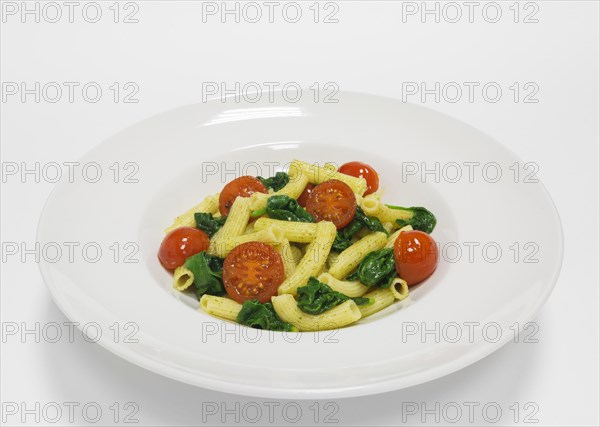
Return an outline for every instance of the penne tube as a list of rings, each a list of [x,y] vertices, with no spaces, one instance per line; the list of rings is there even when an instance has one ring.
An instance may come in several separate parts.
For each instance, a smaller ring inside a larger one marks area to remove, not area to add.
[[[361,313],[354,301],[349,300],[319,315],[313,315],[305,313],[298,308],[296,301],[292,295],[286,294],[272,297],[272,301],[274,309],[277,314],[283,321],[291,324],[296,327],[300,331],[315,331],[335,329],[343,327],[355,322],[361,318]]]

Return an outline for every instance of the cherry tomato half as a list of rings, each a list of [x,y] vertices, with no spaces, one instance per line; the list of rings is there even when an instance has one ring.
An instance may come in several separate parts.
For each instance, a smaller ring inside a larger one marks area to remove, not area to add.
[[[225,289],[229,296],[237,302],[242,303],[248,300],[255,299],[262,303],[270,301],[271,296],[277,295],[277,289],[284,279],[284,270],[282,258],[271,246],[261,242],[247,242],[236,247],[225,257],[222,276]]]
[[[158,253],[158,257],[164,267],[169,270],[173,270],[183,264],[187,258],[200,252],[208,249],[210,243],[208,235],[203,231],[193,227],[181,227],[170,232],[163,240]]]
[[[394,244],[394,252],[396,269],[400,277],[406,281],[409,286],[414,285],[424,280],[432,274],[437,267],[438,259],[438,249],[435,241],[431,236],[424,232],[415,230],[400,233]]]
[[[329,221],[333,222],[337,229],[341,229],[351,222],[356,212],[357,204],[355,195],[351,188],[343,182],[338,180],[328,180],[314,187],[308,198],[306,205],[306,210],[318,221]]]
[[[220,194],[219,201],[219,209],[222,216],[228,215],[229,211],[235,200],[239,196],[244,197],[248,197],[257,192],[268,194],[268,190],[259,179],[251,176],[241,176],[229,182],[223,189]]]
[[[377,173],[374,168],[367,164],[362,162],[354,161],[343,164],[339,169],[339,172],[345,174],[350,175],[356,177],[361,177],[365,179],[367,183],[367,189],[364,195],[367,195],[373,193],[378,190],[379,186],[379,177]]]
[[[298,197],[297,201],[300,206],[305,207],[309,197],[311,193],[315,186],[314,184],[310,183],[308,183],[300,196]]]

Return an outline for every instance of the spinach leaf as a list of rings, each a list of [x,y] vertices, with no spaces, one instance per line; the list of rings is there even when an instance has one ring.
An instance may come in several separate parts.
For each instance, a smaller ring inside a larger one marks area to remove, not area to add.
[[[227,218],[226,216],[219,217],[215,217],[209,213],[195,213],[194,217],[197,228],[203,231],[211,238],[224,224]]]
[[[185,267],[189,269],[194,276],[194,284],[196,288],[196,294],[199,300],[203,294],[216,295],[221,295],[225,293],[222,280],[223,259],[210,255],[203,251],[186,259],[185,263]]]
[[[286,195],[276,195],[269,197],[266,208],[266,212],[269,217],[273,219],[301,222],[314,222],[314,218],[303,208],[298,204],[296,200]]]
[[[373,217],[367,216],[361,208],[357,207],[355,218],[357,220],[370,230],[376,232],[382,232],[387,234],[387,232],[383,226],[381,222],[377,217]]]
[[[297,329],[292,325],[281,320],[277,315],[271,302],[262,304],[255,300],[249,300],[244,303],[236,319],[238,323],[257,329],[263,329],[277,331],[296,331]]]
[[[310,314],[317,315],[329,310],[342,303],[350,299],[354,300],[357,305],[367,305],[373,302],[371,299],[362,297],[355,298],[351,298],[339,292],[335,291],[329,286],[319,281],[314,277],[310,277],[307,285],[298,288],[298,307],[304,312]]]
[[[394,252],[393,248],[385,248],[380,250],[371,252],[362,260],[355,272],[348,276],[346,280],[360,280],[364,285],[371,286],[387,287],[391,285],[392,280],[396,275]]]
[[[332,250],[340,252],[348,248],[352,244],[351,240],[354,234],[361,230],[364,225],[355,217],[347,226],[337,231],[337,233],[332,246]]]
[[[277,191],[284,187],[288,184],[290,178],[288,174],[284,172],[277,172],[275,176],[266,179],[259,176],[257,178],[261,181],[264,186],[273,190],[273,191]]]
[[[348,248],[352,243],[352,236],[365,227],[372,231],[377,231],[387,233],[381,222],[378,218],[367,216],[361,208],[357,207],[354,219],[345,227],[339,230],[338,231],[332,247],[332,250],[340,252]]]
[[[408,208],[390,205],[385,205],[390,208],[397,210],[402,210],[407,212],[407,219],[397,219],[396,223],[402,227],[408,225],[412,225],[413,229],[422,231],[429,234],[432,232],[436,225],[437,221],[435,215],[424,207],[412,207]]]

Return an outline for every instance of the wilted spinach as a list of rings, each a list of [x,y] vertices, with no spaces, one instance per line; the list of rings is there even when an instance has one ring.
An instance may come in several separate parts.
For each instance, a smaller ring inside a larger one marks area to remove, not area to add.
[[[422,231],[429,234],[432,232],[436,225],[437,221],[435,215],[424,207],[412,207],[408,208],[390,205],[385,205],[390,208],[397,210],[402,210],[407,212],[407,219],[397,219],[396,223],[402,227],[408,225],[412,225],[413,229]]]
[[[224,224],[227,218],[226,216],[219,217],[215,217],[209,213],[195,213],[194,217],[197,228],[205,232],[211,238]]]
[[[296,200],[286,195],[276,195],[269,197],[266,207],[266,213],[270,218],[280,220],[302,222],[314,222],[314,218],[303,208],[298,204]]]
[[[372,231],[382,232],[387,233],[381,222],[378,218],[367,216],[362,209],[358,206],[353,220],[345,227],[339,230],[338,231],[333,244],[332,250],[340,252],[348,248],[352,243],[351,239],[354,235],[364,227],[365,227]]]
[[[265,187],[274,191],[278,191],[284,187],[289,183],[290,178],[288,174],[284,172],[277,172],[275,176],[270,178],[256,177],[261,181]]]
[[[199,300],[203,294],[216,295],[221,295],[225,293],[222,280],[223,259],[210,255],[203,251],[186,259],[185,263],[185,267],[189,269],[194,276],[194,283],[196,290],[196,294]]]
[[[277,315],[271,302],[261,303],[255,300],[249,300],[244,303],[236,319],[238,323],[254,328],[277,331],[296,331],[297,329],[292,325],[281,320]]]
[[[358,280],[365,285],[372,286],[386,287],[390,286],[393,279],[396,275],[394,254],[394,250],[390,248],[385,248],[380,250],[371,252],[362,260],[355,272],[347,276],[346,280]]]
[[[355,298],[351,298],[339,292],[335,291],[328,285],[319,281],[314,277],[310,277],[307,285],[298,288],[298,307],[305,313],[316,315],[320,314],[350,299],[351,299],[358,305],[367,305],[373,302],[368,298],[361,297]]]

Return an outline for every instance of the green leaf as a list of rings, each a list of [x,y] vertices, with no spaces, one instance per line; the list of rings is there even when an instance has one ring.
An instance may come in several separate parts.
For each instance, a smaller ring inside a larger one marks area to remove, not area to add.
[[[211,238],[224,224],[227,218],[225,217],[215,217],[209,213],[195,213],[194,217],[197,228],[203,231]]]
[[[271,302],[262,304],[255,300],[245,301],[236,319],[238,323],[254,328],[277,331],[296,331],[297,329],[292,325],[281,320],[277,315]]]
[[[286,195],[275,195],[268,198],[266,209],[267,215],[271,218],[280,220],[302,222],[314,222],[314,218],[303,208],[298,204],[296,200]]]
[[[277,172],[274,177],[266,178],[256,177],[261,181],[265,187],[272,189],[274,191],[278,191],[287,185],[290,179],[289,175],[284,172]]]
[[[348,277],[356,275],[363,285],[372,286],[386,287],[390,286],[393,279],[396,275],[394,253],[393,249],[389,248],[385,248],[380,250],[371,252],[362,260],[357,269],[356,272]]]
[[[186,259],[185,263],[185,267],[189,269],[194,276],[194,284],[196,288],[196,294],[199,300],[203,294],[216,295],[221,295],[225,293],[222,280],[223,259],[210,255],[203,251]]]
[[[355,234],[363,228],[363,224],[355,218],[345,227],[337,231],[337,233],[332,246],[332,250],[340,252],[348,248],[352,244],[351,240],[354,234]]]
[[[387,233],[381,222],[378,218],[367,216],[361,208],[357,207],[354,218],[348,225],[337,232],[334,242],[332,246],[332,250],[340,252],[348,248],[352,243],[352,237],[365,226],[370,230]]]
[[[424,207],[412,207],[408,208],[390,205],[385,205],[390,208],[397,210],[403,210],[407,212],[409,217],[405,220],[397,218],[396,223],[402,227],[408,225],[412,225],[413,229],[422,231],[428,234],[432,232],[436,225],[437,221],[435,215]]]
[[[350,299],[351,299],[358,305],[367,305],[373,302],[370,298],[359,297],[357,298],[351,298],[339,292],[335,291],[328,285],[319,281],[314,277],[310,277],[308,282],[305,286],[297,288],[298,296],[298,306],[303,312],[314,315],[318,315],[339,305]]]
[[[358,207],[355,215],[355,219],[357,220],[370,230],[376,232],[382,232],[388,234],[380,220],[376,217],[371,217],[366,215],[362,209],[362,208]]]

